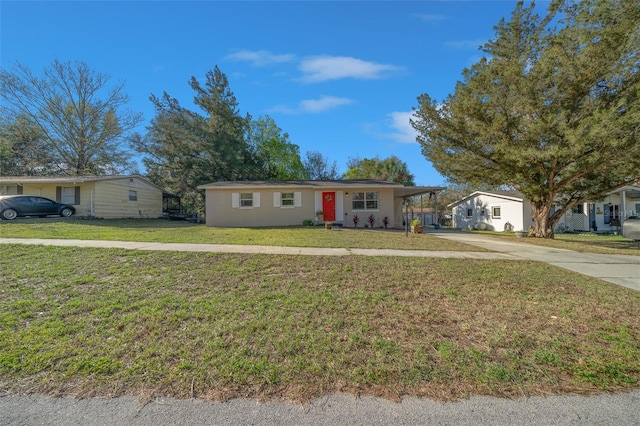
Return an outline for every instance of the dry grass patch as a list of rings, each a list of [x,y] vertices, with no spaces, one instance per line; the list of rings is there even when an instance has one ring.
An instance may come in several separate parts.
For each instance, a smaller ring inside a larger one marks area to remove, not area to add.
[[[323,257],[157,252],[4,245],[0,254],[0,392],[7,393],[39,392],[85,396],[133,395],[144,398],[161,397],[220,399],[235,397],[279,398],[301,401],[338,391],[399,399],[403,394],[450,400],[474,394],[512,396],[570,392],[589,393],[635,388],[640,382],[640,293],[535,262],[351,257]]]

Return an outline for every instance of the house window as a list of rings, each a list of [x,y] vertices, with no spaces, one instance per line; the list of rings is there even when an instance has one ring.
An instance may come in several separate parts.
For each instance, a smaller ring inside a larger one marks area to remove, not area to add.
[[[294,193],[292,192],[290,193],[281,193],[281,206],[288,206],[293,207],[294,205]]]
[[[61,194],[61,202],[64,204],[76,204],[76,191],[75,187],[62,187]]]
[[[572,207],[572,212],[575,214],[583,214],[584,212],[584,206],[583,204],[579,204]]]
[[[481,216],[485,216],[485,207],[482,207],[480,213]]]
[[[240,196],[240,207],[253,207],[253,193],[241,193]]]
[[[496,219],[502,218],[501,217],[501,207],[497,206],[493,206],[495,207],[492,207],[492,217]]]
[[[378,210],[379,207],[378,202],[378,192],[355,192],[353,197],[352,206],[352,210]]]
[[[129,201],[137,201],[137,191],[135,190],[129,190]]]
[[[467,217],[472,217],[473,215],[473,209],[471,208],[467,208]]]
[[[14,185],[8,184],[10,185],[0,185],[0,195],[18,195],[23,193],[22,191],[23,187],[22,185],[12,184]]]

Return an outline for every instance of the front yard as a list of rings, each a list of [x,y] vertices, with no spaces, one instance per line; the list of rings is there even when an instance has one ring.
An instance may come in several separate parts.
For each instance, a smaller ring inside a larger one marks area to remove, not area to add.
[[[638,388],[640,382],[640,293],[536,262],[366,257],[323,257],[157,252],[13,245],[0,245],[0,394],[41,393],[92,396],[132,395],[145,400],[157,397],[220,399],[235,397],[282,398],[300,401],[340,390],[397,399],[405,394],[450,400],[476,394],[503,396],[542,395],[550,393],[591,393]],[[374,232],[308,230],[332,238],[360,234],[379,240]],[[186,235],[206,229],[184,226],[178,229]],[[19,222],[2,225],[2,232],[19,227]],[[429,239],[426,234],[409,240]]]
[[[134,219],[134,220],[26,219],[9,222],[0,221],[0,237],[37,238],[84,239],[130,241],[188,243],[231,244],[306,247],[324,247],[380,249],[412,249],[446,251],[487,251],[481,248],[440,239],[426,234],[409,234],[408,238],[402,230],[363,229],[326,230],[322,227],[239,228],[216,228],[180,221]]]

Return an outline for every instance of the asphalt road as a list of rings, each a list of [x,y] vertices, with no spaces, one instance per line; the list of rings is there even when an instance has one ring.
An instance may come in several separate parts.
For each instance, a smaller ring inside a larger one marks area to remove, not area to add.
[[[73,425],[94,426],[138,425],[143,426],[176,425],[409,425],[514,425],[600,425],[623,426],[640,425],[640,391],[591,396],[554,396],[511,399],[476,397],[452,403],[444,403],[414,398],[406,398],[400,403],[369,397],[357,398],[351,395],[337,394],[315,400],[307,405],[277,402],[261,403],[251,400],[236,399],[226,402],[208,402],[200,400],[155,400],[143,406],[134,398],[94,399],[54,398],[44,396],[0,397],[0,424],[10,426],[36,425],[67,426]]]

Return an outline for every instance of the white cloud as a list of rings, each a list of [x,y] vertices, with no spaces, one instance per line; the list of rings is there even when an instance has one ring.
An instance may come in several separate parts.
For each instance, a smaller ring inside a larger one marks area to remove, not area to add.
[[[485,44],[487,40],[481,39],[475,39],[471,40],[467,40],[449,41],[444,43],[445,47],[454,49],[463,50],[477,50],[480,46]]]
[[[430,23],[434,23],[439,22],[446,19],[446,15],[436,14],[417,14],[417,13],[413,15],[413,16],[425,22]]]
[[[342,97],[323,96],[319,99],[314,99],[304,100],[300,102],[299,106],[301,112],[310,113],[317,113],[336,108],[340,106],[353,104],[355,102],[351,99]]]
[[[240,61],[250,62],[252,66],[261,67],[279,63],[289,62],[295,59],[295,56],[291,54],[274,54],[264,50],[254,51],[242,50],[228,55],[225,59]]]
[[[285,105],[277,105],[269,109],[269,112],[274,113],[291,114],[289,115],[298,114],[312,114],[324,112],[345,105],[349,105],[354,103],[354,100],[342,97],[327,96],[323,96],[318,99],[309,99],[300,101],[297,108],[292,108]]]
[[[389,126],[393,131],[385,135],[385,137],[392,139],[400,143],[416,143],[417,131],[411,126],[410,121],[413,117],[414,111],[410,111],[408,112],[391,112],[388,116],[390,120]]]
[[[303,73],[302,81],[312,83],[345,78],[368,79],[379,79],[387,72],[400,70],[401,68],[396,66],[365,61],[350,57],[328,56],[317,56],[303,59],[300,65],[300,69]]]

